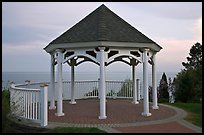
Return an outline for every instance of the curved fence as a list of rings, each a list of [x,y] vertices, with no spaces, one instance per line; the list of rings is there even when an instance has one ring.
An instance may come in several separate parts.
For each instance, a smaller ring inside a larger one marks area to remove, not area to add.
[[[19,85],[11,84],[9,91],[10,91],[10,115],[13,116],[20,118],[24,118],[41,124],[41,126],[46,126],[47,124],[47,119],[46,115],[47,111],[47,101],[48,103],[47,96],[48,92],[47,90],[47,86],[45,85],[41,85],[41,89],[32,89],[24,86],[28,86],[26,85]],[[26,88],[23,88],[24,87]]]

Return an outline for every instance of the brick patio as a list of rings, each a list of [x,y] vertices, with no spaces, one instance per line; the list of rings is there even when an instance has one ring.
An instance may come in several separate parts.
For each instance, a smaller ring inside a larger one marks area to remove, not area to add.
[[[143,111],[143,103],[141,102],[138,104],[133,104],[131,103],[132,101],[128,99],[107,99],[107,111],[106,109],[107,115],[107,119],[103,120],[99,120],[98,118],[99,114],[99,99],[79,99],[81,100],[76,100],[77,104],[73,105],[68,103],[70,102],[68,101],[63,101],[63,111],[66,115],[64,116],[59,117],[55,116],[56,110],[49,110],[49,114],[48,118],[49,122],[73,123],[88,124],[107,124],[128,123],[132,123],[146,121],[150,121],[163,119],[171,117],[175,115],[176,111],[167,107],[163,106],[159,106],[159,110],[155,110],[151,109],[151,103],[150,106],[150,113],[152,113],[152,116],[148,117],[142,116],[141,114]]]
[[[65,126],[88,127],[92,124],[92,127],[98,127],[105,131],[109,133],[196,133],[194,132],[202,133],[202,128],[196,127],[191,124],[187,126],[187,125],[182,122],[181,121],[184,116],[184,112],[180,110],[178,113],[178,109],[175,110],[174,108],[162,105],[159,105],[159,109],[155,110],[151,109],[152,104],[149,105],[150,109],[151,116],[147,117],[140,115],[143,111],[143,105],[142,101],[138,104],[131,104],[132,100],[128,99],[107,99],[107,119],[103,120],[98,120],[99,112],[99,99],[79,99],[81,100],[76,100],[77,104],[73,105],[68,103],[70,101],[63,101],[63,111],[65,114],[65,116],[57,117],[55,114],[57,110],[49,110],[48,115],[49,113],[48,119],[50,123],[49,127]]]

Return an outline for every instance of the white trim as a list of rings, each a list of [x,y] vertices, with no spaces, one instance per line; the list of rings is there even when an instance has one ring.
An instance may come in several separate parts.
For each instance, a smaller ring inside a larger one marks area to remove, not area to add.
[[[70,43],[54,44],[50,44],[48,45],[44,48],[47,53],[48,51],[48,53],[53,51],[57,49],[57,48],[66,49],[73,49],[78,48],[76,49],[83,48],[95,48],[101,46],[112,47],[116,48],[114,47],[123,48],[148,48],[154,51],[158,52],[163,48],[158,45],[154,43],[143,43],[127,42],[117,42],[101,41],[98,41],[94,42],[84,42]]]

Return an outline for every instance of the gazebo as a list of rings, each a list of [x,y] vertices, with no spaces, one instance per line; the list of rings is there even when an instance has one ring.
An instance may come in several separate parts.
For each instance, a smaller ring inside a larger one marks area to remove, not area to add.
[[[109,9],[103,4],[95,10],[75,25],[69,29],[61,35],[48,44],[44,49],[51,57],[51,81],[50,86],[52,94],[52,99],[49,108],[54,109],[56,108],[55,103],[55,99],[54,94],[57,90],[57,111],[56,116],[64,116],[63,110],[62,87],[62,64],[67,63],[71,68],[71,104],[76,104],[75,97],[75,72],[75,67],[82,63],[87,61],[92,62],[99,65],[100,69],[99,90],[100,108],[100,112],[99,119],[107,119],[106,110],[106,87],[105,83],[106,79],[105,74],[105,68],[109,65],[114,62],[120,61],[132,66],[133,92],[133,103],[138,104],[136,85],[135,68],[139,63],[143,64],[143,109],[142,115],[147,116],[151,116],[149,109],[148,79],[147,66],[148,63],[152,65],[152,77],[153,109],[158,109],[157,99],[156,74],[156,53],[160,51],[163,48],[147,37],[129,24]],[[57,89],[55,89],[55,65],[57,65]]]

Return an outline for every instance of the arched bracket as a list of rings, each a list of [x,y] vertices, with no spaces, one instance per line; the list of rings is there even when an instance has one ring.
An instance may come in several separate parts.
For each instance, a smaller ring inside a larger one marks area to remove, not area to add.
[[[123,50],[117,50],[119,51],[115,50],[111,50],[110,52],[112,53],[110,54],[109,55],[107,62],[108,63],[113,63],[111,62],[115,60],[115,58],[123,56],[131,57],[135,59],[140,62],[143,62],[139,59],[141,55],[139,51],[135,51]]]
[[[88,58],[89,61],[96,63],[98,63],[97,59],[94,57],[88,54],[82,54],[84,53],[80,54],[73,54],[66,58],[63,62],[64,63],[65,63],[69,60],[75,57],[80,58],[80,57],[87,58]],[[88,60],[86,58],[86,60],[84,62]],[[78,63],[78,65],[79,65],[79,64]]]
[[[98,65],[99,65],[99,63],[92,60],[92,59],[85,57],[84,56],[84,60],[82,60],[76,63],[76,66],[80,65],[82,63],[87,61],[92,62]]]
[[[129,65],[129,66],[134,65],[136,66],[137,65],[140,63],[141,63],[141,62],[134,58],[126,55],[122,56],[121,56],[114,58],[115,59],[111,61],[107,63],[106,62],[106,66],[107,66],[113,63],[114,62],[120,61],[125,63]],[[131,61],[127,61],[122,58],[127,58]]]

